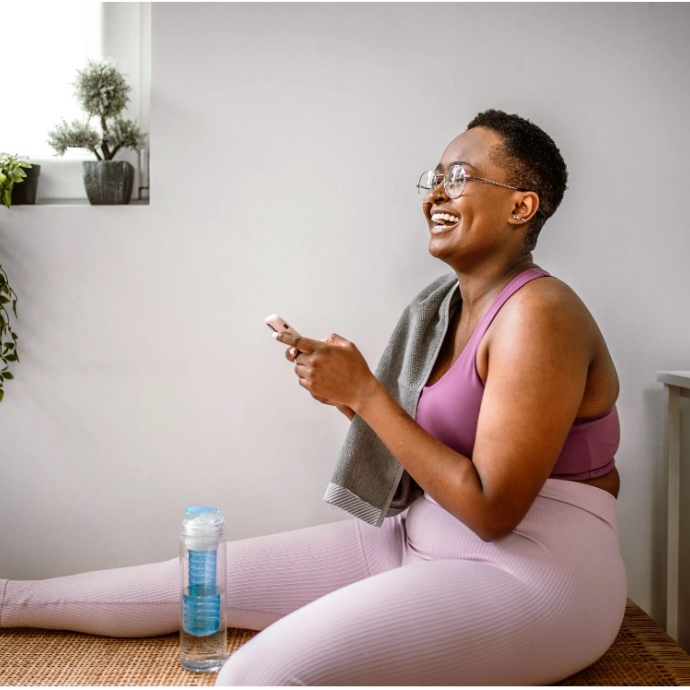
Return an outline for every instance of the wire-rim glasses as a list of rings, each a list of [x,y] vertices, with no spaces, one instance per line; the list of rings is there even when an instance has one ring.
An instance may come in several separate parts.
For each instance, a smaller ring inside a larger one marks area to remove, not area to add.
[[[459,165],[453,165],[446,174],[439,174],[431,170],[425,171],[420,177],[417,187],[419,197],[422,203],[432,203],[425,200],[430,191],[435,189],[443,182],[445,193],[448,198],[453,199],[459,198],[462,194],[467,180],[476,180],[517,191],[525,192],[530,190],[515,187],[467,174],[463,166]],[[544,217],[544,213],[538,208],[539,213]]]

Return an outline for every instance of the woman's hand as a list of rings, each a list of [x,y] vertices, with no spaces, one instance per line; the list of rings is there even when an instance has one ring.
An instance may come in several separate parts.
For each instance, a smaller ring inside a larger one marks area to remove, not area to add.
[[[351,420],[357,408],[373,388],[380,385],[370,370],[364,358],[354,344],[336,334],[332,334],[323,340],[314,340],[300,336],[294,336],[283,333],[274,333],[274,339],[291,346],[286,353],[286,358],[295,364],[295,369],[300,385],[308,390],[313,397],[322,403],[335,406]]]
[[[351,421],[355,417],[355,412],[349,407],[345,405],[336,403],[335,401],[311,393],[312,397],[323,404],[335,407]],[[294,363],[300,352],[294,347],[292,347],[287,349],[285,355],[287,360]]]

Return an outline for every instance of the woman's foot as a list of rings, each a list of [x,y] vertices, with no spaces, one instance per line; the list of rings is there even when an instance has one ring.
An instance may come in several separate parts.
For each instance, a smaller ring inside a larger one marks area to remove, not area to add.
[[[0,579],[0,628],[4,628],[2,619],[3,617],[3,611],[5,596],[5,594],[9,580],[5,579]]]

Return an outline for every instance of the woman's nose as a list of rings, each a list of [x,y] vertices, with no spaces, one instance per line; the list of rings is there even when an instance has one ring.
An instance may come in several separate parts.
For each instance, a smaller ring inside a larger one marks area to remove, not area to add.
[[[445,190],[443,180],[441,180],[435,188],[429,190],[426,195],[424,199],[424,203],[430,204],[436,201],[442,200],[446,200]]]

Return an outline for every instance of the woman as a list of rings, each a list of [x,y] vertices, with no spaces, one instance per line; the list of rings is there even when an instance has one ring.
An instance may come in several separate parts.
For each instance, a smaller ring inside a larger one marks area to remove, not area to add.
[[[217,685],[526,685],[554,683],[588,666],[604,653],[617,634],[625,609],[626,581],[614,522],[619,481],[613,458],[620,437],[615,403],[619,389],[615,368],[597,324],[572,289],[534,264],[531,252],[544,221],[555,212],[565,191],[566,167],[552,139],[529,121],[496,110],[479,114],[446,149],[435,172],[423,174],[419,187],[430,233],[429,252],[454,269],[461,294],[413,420],[383,388],[353,344],[334,334],[324,341],[280,335],[301,384],[318,400],[364,419],[424,492],[404,513],[385,520],[381,529],[352,520],[228,544],[228,625],[263,630],[229,659],[218,674]],[[59,627],[109,635],[136,636],[173,632],[178,626],[177,559],[163,563],[32,582],[1,582],[0,625]]]

